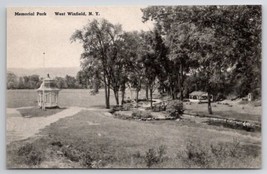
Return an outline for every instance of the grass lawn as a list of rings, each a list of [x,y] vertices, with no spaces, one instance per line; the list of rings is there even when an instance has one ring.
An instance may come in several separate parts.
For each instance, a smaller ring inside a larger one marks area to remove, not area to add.
[[[12,168],[20,167],[63,168],[138,168],[151,167],[155,168],[160,167],[191,168],[208,168],[212,167],[223,168],[259,168],[261,165],[261,132],[248,132],[199,123],[195,120],[167,121],[154,121],[148,122],[132,120],[121,120],[106,115],[102,112],[83,111],[73,116],[59,120],[44,128],[40,133],[41,136],[32,137],[28,139],[19,141],[13,142],[7,146],[7,167]],[[74,106],[85,107],[99,107],[103,108],[105,105],[103,91],[96,95],[90,95],[88,90],[61,90],[59,96],[59,107],[66,107]],[[243,120],[260,121],[261,115],[261,107],[255,107],[247,104],[243,105],[221,105],[213,103],[213,111],[215,115]],[[35,90],[7,90],[7,108],[14,108],[37,105],[37,94]],[[49,110],[43,111],[36,108],[26,109],[19,109],[23,116],[45,116],[52,115],[63,110],[61,109]],[[184,107],[187,111],[207,115],[207,104],[185,104]],[[115,103],[113,95],[111,97],[111,106]]]
[[[227,118],[231,118],[239,120],[255,121],[260,122],[261,120],[261,114],[262,110],[261,107],[255,107],[251,105],[247,104],[245,105],[241,105],[237,103],[233,103],[228,105],[219,104],[215,103],[212,103],[213,116],[214,115],[218,115]],[[198,104],[196,103],[191,103],[191,105],[188,104],[190,103],[184,103],[184,107],[186,111],[196,113],[200,115],[209,115],[208,112],[208,108],[207,103]]]
[[[99,94],[94,95],[90,95],[90,89],[64,89],[59,92],[59,96],[58,101],[60,107],[78,106],[81,107],[99,107],[103,108],[105,105],[104,95],[104,91],[101,89],[99,93]],[[7,90],[7,108],[14,108],[30,106],[37,106],[37,94],[36,90]],[[110,104],[113,105],[115,104],[115,100],[112,94],[111,95]]]
[[[258,168],[261,164],[261,142],[260,133],[247,133],[241,134],[230,129],[222,128],[213,129],[212,126],[201,127],[193,123],[169,121],[171,122],[147,122],[116,119],[110,116],[106,116],[101,112],[83,111],[74,116],[62,119],[52,124],[41,131],[41,136],[22,141],[14,142],[7,146],[7,163],[8,167],[32,167],[55,168],[60,167],[64,168],[68,167],[119,168],[127,167],[131,168],[142,167],[168,167],[185,168],[189,167],[193,168],[198,167],[221,167],[240,168],[247,167]]]
[[[66,108],[56,108],[43,110],[38,107],[33,107],[35,108],[31,108],[19,109],[18,110],[23,117],[35,117],[50,116],[55,114],[64,110]]]

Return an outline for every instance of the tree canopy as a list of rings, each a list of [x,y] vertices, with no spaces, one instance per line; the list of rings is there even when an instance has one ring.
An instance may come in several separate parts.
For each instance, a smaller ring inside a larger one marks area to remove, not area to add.
[[[72,41],[81,41],[84,50],[81,56],[81,60],[82,70],[79,75],[81,82],[83,78],[89,79],[94,83],[96,88],[101,84],[99,81],[103,83],[105,89],[106,107],[109,108],[110,89],[113,90],[117,105],[119,105],[119,91],[122,91],[121,100],[123,105],[126,86],[136,88],[136,102],[138,102],[138,93],[142,88],[146,88],[146,93],[150,92],[151,102],[153,92],[157,87],[161,94],[166,93],[174,99],[178,98],[181,100],[194,90],[201,90],[209,92],[207,96],[220,94],[225,96],[230,95],[235,95],[239,97],[245,96],[249,93],[259,89],[261,84],[261,6],[255,6],[245,5],[243,6],[152,6],[142,9],[143,15],[143,22],[150,20],[154,20],[154,28],[152,31],[128,32],[123,31],[120,24],[115,25],[104,19],[90,21],[82,29],[75,31],[71,38]],[[210,113],[212,113],[210,99],[208,104]]]

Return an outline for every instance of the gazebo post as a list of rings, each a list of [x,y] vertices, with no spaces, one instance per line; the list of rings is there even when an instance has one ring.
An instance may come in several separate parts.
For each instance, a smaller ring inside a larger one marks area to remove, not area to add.
[[[45,110],[45,99],[44,101],[45,97],[45,92],[43,88],[43,95],[42,100],[43,98],[42,103],[42,110]]]

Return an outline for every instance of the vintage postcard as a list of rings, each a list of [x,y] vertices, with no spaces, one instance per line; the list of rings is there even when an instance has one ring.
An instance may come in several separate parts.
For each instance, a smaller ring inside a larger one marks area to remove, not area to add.
[[[6,144],[7,168],[13,169],[28,168],[176,168],[255,168],[261,168],[262,158],[261,120],[262,116],[261,95],[262,7],[258,5],[152,6],[46,7],[7,7],[7,37]]]

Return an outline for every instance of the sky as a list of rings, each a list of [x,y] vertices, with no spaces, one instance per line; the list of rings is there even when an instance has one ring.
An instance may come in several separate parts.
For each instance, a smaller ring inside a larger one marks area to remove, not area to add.
[[[7,68],[25,68],[70,67],[76,67],[80,66],[80,56],[82,52],[82,45],[78,43],[70,43],[70,37],[76,29],[81,29],[87,22],[96,18],[104,18],[114,24],[122,24],[123,30],[127,31],[142,30],[147,31],[153,29],[153,22],[143,23],[141,18],[142,14],[140,8],[144,8],[144,6],[119,7],[117,6],[111,7],[50,7],[28,8],[19,7],[7,8]],[[87,12],[85,14],[98,12],[100,16],[68,16],[66,12]],[[34,12],[35,16],[15,16],[15,12],[22,13]],[[65,13],[65,16],[56,16],[54,12],[60,12]],[[47,16],[37,16],[37,12],[41,13],[45,12]]]

